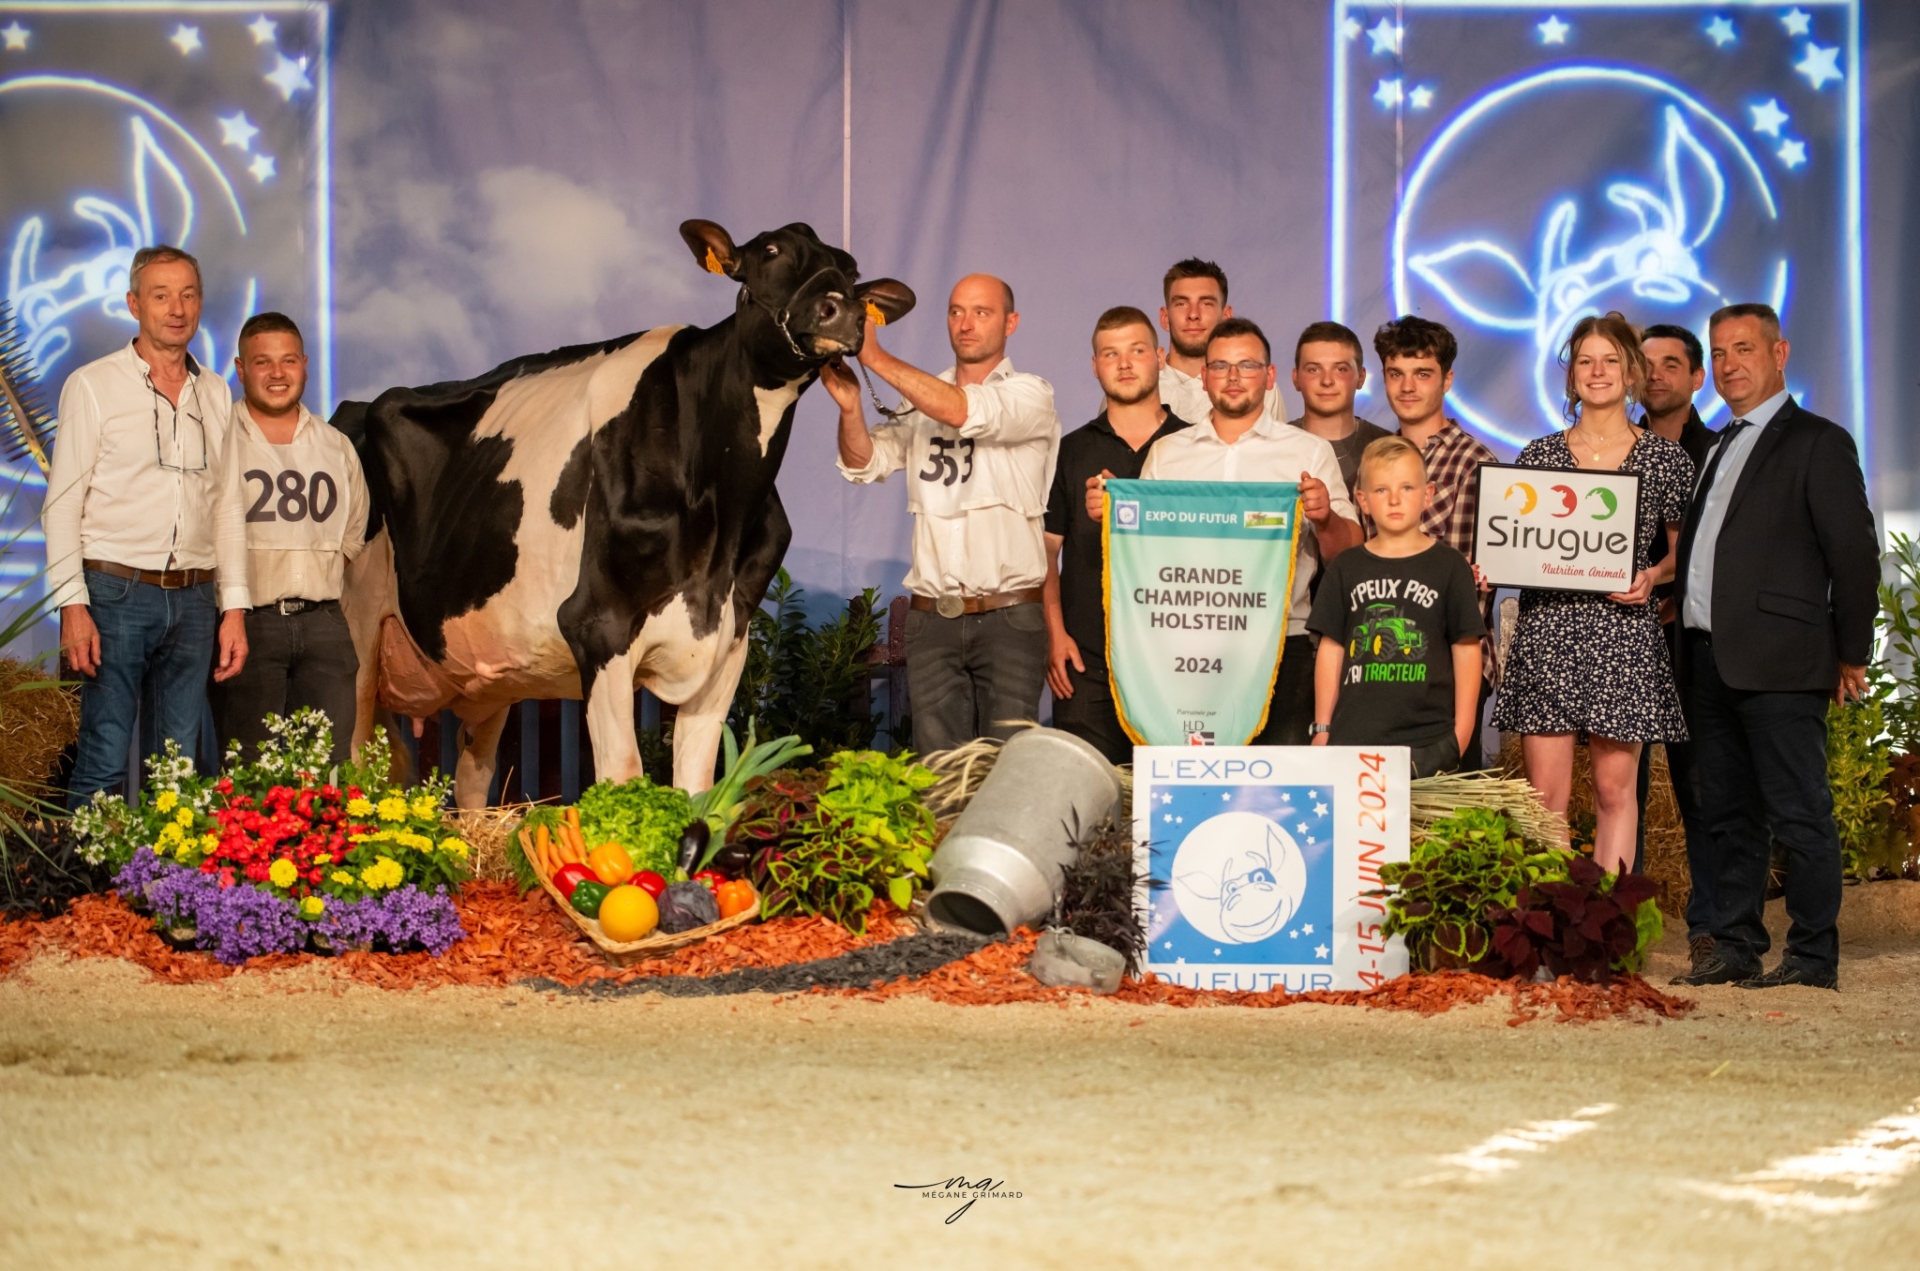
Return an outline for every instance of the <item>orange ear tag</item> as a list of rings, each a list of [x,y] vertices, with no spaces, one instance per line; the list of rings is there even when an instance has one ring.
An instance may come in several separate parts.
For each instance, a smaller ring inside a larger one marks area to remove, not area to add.
[[[870,299],[864,302],[867,317],[877,326],[884,326],[887,322],[886,316]]]
[[[717,274],[723,274],[725,271],[714,249],[710,245],[707,250],[704,263],[707,271]]]

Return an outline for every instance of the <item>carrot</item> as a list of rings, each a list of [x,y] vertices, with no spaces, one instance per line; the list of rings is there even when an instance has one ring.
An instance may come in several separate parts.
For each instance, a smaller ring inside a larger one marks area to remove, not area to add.
[[[536,850],[543,864],[544,871],[549,877],[555,871],[551,868],[550,841],[548,826],[542,824],[536,828]]]
[[[577,806],[570,806],[563,810],[563,822],[577,832],[580,827],[580,818]]]

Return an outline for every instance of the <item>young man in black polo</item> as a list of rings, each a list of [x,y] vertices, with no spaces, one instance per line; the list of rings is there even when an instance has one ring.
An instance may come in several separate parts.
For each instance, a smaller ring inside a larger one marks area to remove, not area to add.
[[[1157,332],[1145,313],[1127,305],[1103,312],[1093,332],[1093,370],[1106,398],[1100,415],[1062,439],[1044,522],[1047,574],[1042,594],[1048,630],[1048,682],[1054,696],[1054,726],[1087,740],[1115,764],[1131,762],[1132,742],[1119,723],[1106,666],[1106,624],[1103,600],[1102,523],[1086,515],[1088,479],[1097,476],[1137,478],[1152,442],[1189,425],[1160,402]]]

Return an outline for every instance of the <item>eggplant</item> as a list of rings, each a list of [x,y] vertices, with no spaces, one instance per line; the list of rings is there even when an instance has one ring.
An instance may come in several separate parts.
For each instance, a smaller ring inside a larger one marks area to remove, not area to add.
[[[711,830],[705,818],[696,818],[683,829],[679,842],[677,864],[682,873],[690,875],[696,871],[698,860],[710,844]]]
[[[754,854],[752,850],[738,845],[723,846],[714,856],[709,867],[729,879],[738,879],[745,876],[752,862]]]

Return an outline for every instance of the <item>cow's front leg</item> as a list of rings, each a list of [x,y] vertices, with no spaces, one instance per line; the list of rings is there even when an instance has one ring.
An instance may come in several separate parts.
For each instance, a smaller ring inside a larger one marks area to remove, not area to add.
[[[722,727],[735,696],[748,648],[748,639],[743,635],[735,640],[695,695],[680,705],[674,721],[674,784],[690,792],[704,791],[713,785]]]
[[[463,721],[464,745],[456,764],[454,795],[456,805],[464,809],[485,807],[497,764],[498,743],[512,709],[510,703],[475,722]]]
[[[594,674],[586,701],[586,710],[596,778],[621,784],[641,774],[642,768],[634,721],[634,671],[631,655],[623,653],[615,656]]]

